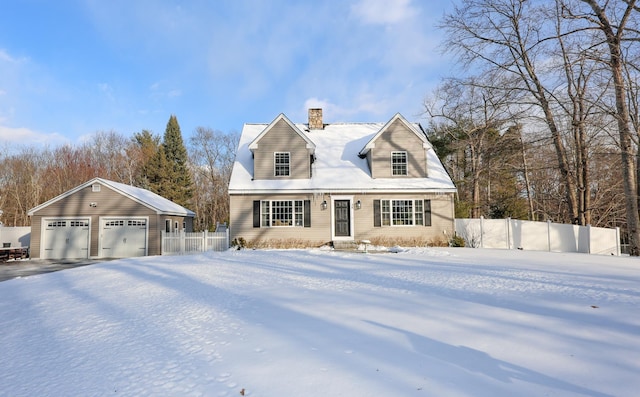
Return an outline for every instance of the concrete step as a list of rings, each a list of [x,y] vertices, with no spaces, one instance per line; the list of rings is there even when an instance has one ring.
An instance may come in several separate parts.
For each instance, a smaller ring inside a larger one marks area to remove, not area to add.
[[[346,250],[353,251],[358,250],[359,246],[359,244],[355,241],[349,241],[337,240],[339,241],[334,241],[332,242],[334,250]]]

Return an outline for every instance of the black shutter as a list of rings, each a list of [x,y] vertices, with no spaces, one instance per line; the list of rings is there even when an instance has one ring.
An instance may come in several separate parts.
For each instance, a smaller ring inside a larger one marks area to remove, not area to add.
[[[254,202],[253,200],[253,227],[255,228],[259,228],[261,224],[260,215],[260,202],[259,200],[255,200]]]
[[[381,205],[380,200],[375,200],[373,201],[374,219],[374,227],[381,227]]]
[[[309,200],[304,200],[304,227],[311,227],[311,201]]]
[[[424,200],[424,225],[427,226],[431,226],[431,200]]]

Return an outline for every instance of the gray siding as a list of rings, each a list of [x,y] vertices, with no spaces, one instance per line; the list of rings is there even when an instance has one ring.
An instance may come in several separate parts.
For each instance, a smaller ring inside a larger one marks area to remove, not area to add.
[[[284,194],[280,195],[230,195],[230,217],[231,221],[229,227],[231,240],[241,237],[248,241],[258,240],[260,241],[293,239],[310,241],[319,245],[331,241],[330,216],[329,209],[323,211],[321,205],[323,198],[312,195],[295,195]],[[253,228],[253,204],[254,200],[310,200],[310,211],[311,227],[269,227]]]
[[[93,192],[90,185],[35,212],[32,217],[32,228],[30,254],[32,258],[39,258],[40,254],[42,233],[41,226],[43,218],[76,217],[83,217],[90,218],[91,223],[90,257],[99,257],[100,217],[148,217],[148,255],[161,255],[160,231],[164,229],[164,219],[171,219],[172,224],[177,221],[181,226],[183,221],[187,221],[187,231],[192,230],[192,219],[176,216],[159,215],[153,210],[101,184],[101,192]],[[89,205],[96,202],[95,207]]]
[[[392,194],[371,194],[359,196],[355,196],[354,201],[361,200],[362,205],[360,210],[355,210],[355,230],[356,240],[379,238],[405,238],[422,237],[428,239],[435,239],[452,237],[454,230],[454,211],[453,194],[408,194],[394,193]],[[388,226],[374,227],[374,200],[386,200],[384,199],[431,200],[431,226]]]
[[[422,178],[427,177],[427,170],[426,153],[423,147],[423,141],[403,123],[399,120],[397,120],[375,140],[375,147],[370,150],[368,160],[373,178]],[[407,151],[407,176],[393,176],[391,166],[391,153],[395,151]]]
[[[41,230],[41,217],[37,216],[33,216],[31,220],[31,235],[29,252],[30,258],[36,259],[40,258],[40,252]]]
[[[254,151],[254,179],[308,179],[311,175],[310,151],[306,147],[307,142],[287,124],[284,120],[280,120],[262,137],[258,143],[258,149]],[[274,176],[274,152],[290,152],[290,176],[286,177]]]
[[[259,240],[264,241],[272,239],[282,240],[287,239],[307,240],[315,245],[332,241],[331,199],[330,195],[230,195],[230,239],[241,237],[248,241]],[[347,194],[341,193],[340,196],[353,196],[352,206],[360,199],[361,209],[353,209],[354,234],[353,239],[357,241],[379,237],[394,238],[405,238],[420,237],[428,239],[448,238],[453,235],[454,223],[453,194],[402,194],[398,193],[380,194]],[[311,227],[267,227],[253,228],[253,200],[279,200],[281,199],[292,200],[311,200]],[[381,199],[426,199],[431,200],[432,226],[396,226],[374,227],[374,200]],[[321,204],[324,199],[329,204],[326,210],[322,209]]]

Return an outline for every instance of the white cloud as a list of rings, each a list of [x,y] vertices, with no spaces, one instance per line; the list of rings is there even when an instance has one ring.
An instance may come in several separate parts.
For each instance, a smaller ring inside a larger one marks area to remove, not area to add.
[[[356,4],[351,7],[352,13],[365,24],[384,25],[396,24],[412,17],[417,14],[417,10],[411,6],[411,0],[361,0]]]
[[[44,145],[48,144],[55,145],[69,142],[68,139],[58,133],[43,133],[22,127],[16,128],[0,125],[0,140],[12,144],[31,144]]]
[[[26,60],[23,58],[16,58],[12,56],[3,49],[0,49],[0,61],[6,63],[17,64],[22,62]]]

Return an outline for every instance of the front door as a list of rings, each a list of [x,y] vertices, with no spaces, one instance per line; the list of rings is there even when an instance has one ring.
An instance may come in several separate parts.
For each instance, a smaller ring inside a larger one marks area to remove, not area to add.
[[[335,230],[335,237],[346,237],[350,236],[350,200],[334,200]]]

